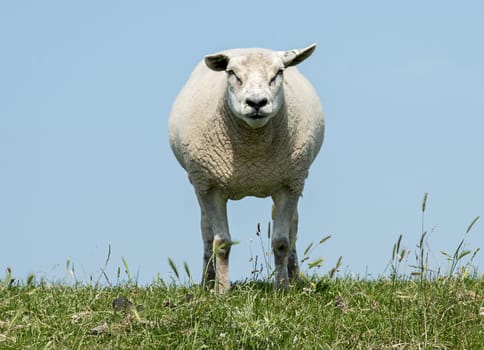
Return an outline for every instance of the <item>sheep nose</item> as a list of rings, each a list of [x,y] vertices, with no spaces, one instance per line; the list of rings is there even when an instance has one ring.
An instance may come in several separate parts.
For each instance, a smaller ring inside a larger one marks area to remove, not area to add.
[[[245,101],[245,103],[249,106],[253,108],[257,111],[266,105],[267,105],[268,101],[267,98],[263,97],[264,98],[247,98]]]

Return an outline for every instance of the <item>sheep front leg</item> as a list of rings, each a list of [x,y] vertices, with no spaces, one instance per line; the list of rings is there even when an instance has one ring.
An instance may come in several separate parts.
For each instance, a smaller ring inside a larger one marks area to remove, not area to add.
[[[197,196],[201,208],[202,216],[202,234],[204,241],[204,269],[208,269],[205,278],[215,277],[215,290],[220,293],[224,293],[230,289],[229,270],[229,259],[231,240],[228,226],[227,211],[226,206],[227,200],[218,190],[212,190],[202,194],[197,192]],[[213,273],[213,267],[215,267],[215,273]]]
[[[288,265],[290,259],[291,261],[290,271],[292,278],[295,272],[294,267],[294,258],[297,267],[297,258],[295,252],[295,245],[297,222],[297,206],[299,195],[286,190],[281,190],[273,195],[273,199],[275,207],[274,226],[272,245],[275,261],[275,284],[276,288],[286,288],[289,283],[289,276]]]

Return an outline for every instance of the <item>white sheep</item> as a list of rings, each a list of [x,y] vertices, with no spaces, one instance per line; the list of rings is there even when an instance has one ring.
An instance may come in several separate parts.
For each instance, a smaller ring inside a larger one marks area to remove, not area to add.
[[[323,111],[318,96],[310,83],[294,66],[309,57],[317,46],[313,44],[307,48],[282,52],[263,49],[234,49],[206,56],[196,67],[174,103],[169,122],[170,144],[177,159],[187,173],[196,193],[201,210],[201,228],[204,244],[203,283],[214,282],[216,290],[222,293],[229,290],[228,261],[231,244],[226,207],[228,199],[236,200],[247,196],[272,197],[275,210],[272,240],[272,246],[275,258],[275,287],[286,287],[290,279],[298,275],[298,264],[295,245],[298,221],[297,204],[302,192],[309,168],[321,148],[324,131]]]

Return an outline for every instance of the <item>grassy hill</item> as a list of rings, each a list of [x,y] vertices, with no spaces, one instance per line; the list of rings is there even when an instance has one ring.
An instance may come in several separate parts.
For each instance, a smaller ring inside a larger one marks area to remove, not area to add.
[[[466,250],[464,241],[479,217],[472,221],[454,252],[441,252],[448,259],[448,270],[444,275],[439,268],[430,268],[427,236],[422,217],[422,234],[414,253],[401,246],[402,236],[394,244],[388,269],[390,275],[375,279],[337,277],[341,259],[327,275],[308,277],[302,274],[299,282],[283,292],[274,290],[270,281],[270,258],[264,254],[264,266],[258,266],[257,259],[253,260],[254,276],[252,281],[236,283],[230,292],[224,295],[218,295],[193,283],[188,265],[183,266],[189,282],[182,282],[175,263],[169,259],[175,277],[169,284],[159,279],[151,285],[142,287],[132,280],[127,263],[123,260],[128,281],[120,282],[120,269],[118,269],[118,282],[112,284],[102,269],[108,285],[52,283],[35,280],[35,276],[28,277],[26,281],[14,281],[10,268],[0,283],[0,349],[480,349],[484,349],[484,278],[471,263],[480,249]],[[309,255],[315,247],[311,244],[304,251],[301,261],[307,272],[320,266],[322,259],[310,260]],[[422,206],[422,216],[425,212],[426,194]],[[330,237],[325,237],[318,244],[322,244]],[[402,270],[411,272],[405,275],[400,274]]]
[[[249,282],[236,284],[230,294],[219,296],[198,286],[186,287],[160,284],[144,287],[129,285],[107,288],[34,285],[0,287],[0,349],[282,349],[484,349],[484,278],[465,277],[417,281],[410,279],[384,279],[371,281],[363,280],[319,278],[308,281],[283,292],[274,291],[268,282]]]

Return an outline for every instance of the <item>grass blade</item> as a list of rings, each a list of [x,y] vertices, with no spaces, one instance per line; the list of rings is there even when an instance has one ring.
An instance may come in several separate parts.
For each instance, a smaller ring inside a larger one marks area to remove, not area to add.
[[[457,260],[461,260],[464,257],[470,254],[471,252],[470,250],[466,250],[462,252],[458,255]]]
[[[476,222],[479,220],[480,216],[477,216],[471,223],[468,227],[466,231],[466,234],[468,234]]]

